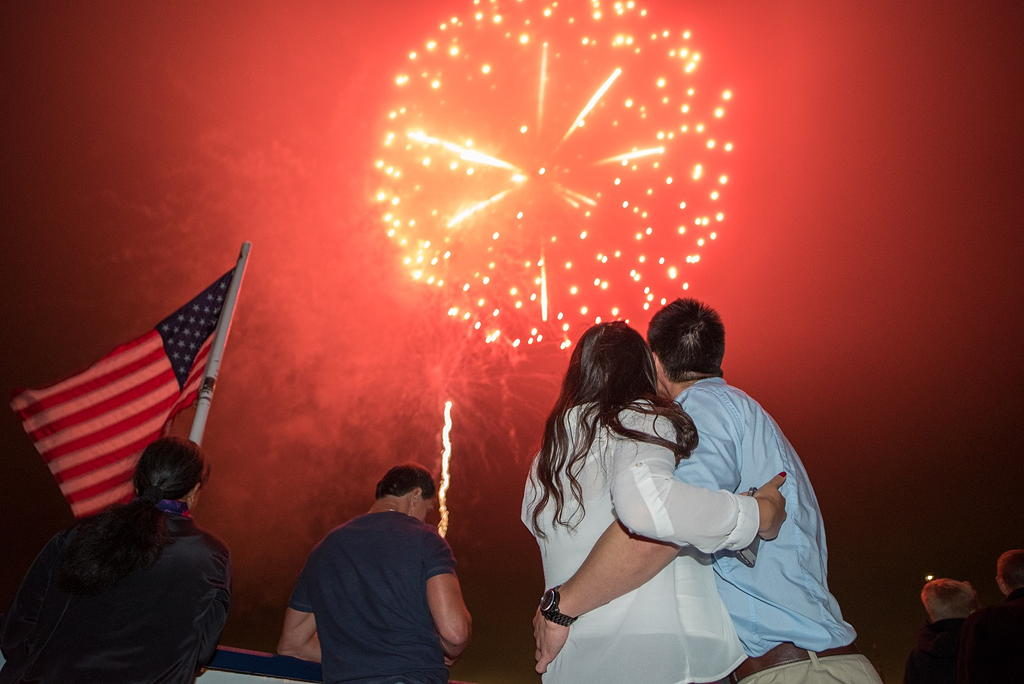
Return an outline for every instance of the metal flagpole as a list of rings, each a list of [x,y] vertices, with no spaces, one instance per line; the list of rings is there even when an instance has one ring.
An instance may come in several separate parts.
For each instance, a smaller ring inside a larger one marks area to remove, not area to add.
[[[197,445],[201,444],[212,400],[217,377],[226,345],[239,293],[252,243],[247,241],[242,243],[239,257],[228,289],[215,332],[205,373],[199,392],[195,414],[188,438]]]

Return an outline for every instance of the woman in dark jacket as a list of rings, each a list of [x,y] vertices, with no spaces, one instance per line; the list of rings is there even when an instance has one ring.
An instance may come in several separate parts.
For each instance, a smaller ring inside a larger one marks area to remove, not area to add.
[[[29,569],[5,619],[0,645],[7,661],[0,675],[0,682],[116,682],[120,683],[193,682],[198,669],[211,659],[226,620],[230,595],[229,552],[223,543],[196,526],[189,514],[207,473],[200,448],[184,439],[164,438],[149,445],[139,459],[134,478],[136,500],[79,522],[52,538]]]

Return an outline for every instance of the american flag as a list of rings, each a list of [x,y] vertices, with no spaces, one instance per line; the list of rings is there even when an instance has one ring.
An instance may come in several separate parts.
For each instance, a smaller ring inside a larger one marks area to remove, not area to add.
[[[155,328],[133,341],[121,345],[82,372],[46,388],[16,390],[10,405],[57,481],[76,518],[88,516],[133,498],[133,470],[143,448],[163,434],[173,417],[196,400],[203,376],[212,339],[233,273],[232,269],[177,311],[159,322]]]

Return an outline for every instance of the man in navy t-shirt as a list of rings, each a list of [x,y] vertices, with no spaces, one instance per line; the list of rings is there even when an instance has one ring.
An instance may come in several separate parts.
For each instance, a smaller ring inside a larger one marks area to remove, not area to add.
[[[471,622],[454,569],[455,563],[450,547],[424,519],[435,506],[435,484],[429,471],[416,464],[406,464],[393,467],[377,485],[376,500],[368,512],[334,529],[313,549],[299,578],[288,606],[277,652],[322,663],[324,683],[355,682],[362,684],[433,684],[448,682],[448,668],[468,644]]]

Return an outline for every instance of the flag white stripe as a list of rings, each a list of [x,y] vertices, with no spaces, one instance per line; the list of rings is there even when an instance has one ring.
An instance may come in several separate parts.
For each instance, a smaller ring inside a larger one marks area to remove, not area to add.
[[[179,394],[179,387],[176,378],[172,377],[168,381],[135,400],[83,422],[76,423],[52,435],[39,439],[36,443],[37,450],[43,455],[61,445],[96,432],[148,409],[162,401]]]
[[[124,458],[102,467],[88,472],[60,484],[60,489],[66,496],[83,489],[134,469],[136,460],[132,458]]]
[[[134,493],[132,481],[123,483],[83,501],[71,504],[72,511],[75,517],[83,517],[99,511],[129,495]],[[131,460],[133,468],[135,463],[133,458]]]
[[[42,389],[27,389],[15,397],[10,403],[11,407],[16,411],[24,408],[42,399],[113,371],[150,353],[156,348],[161,347],[163,343],[159,333],[154,330],[146,335],[151,338],[134,347],[114,355],[102,359],[86,370],[79,374],[50,386]]]
[[[148,434],[159,431],[167,419],[166,415],[161,414],[129,430],[117,434],[108,439],[62,456],[48,463],[49,469],[55,474],[126,446],[143,438]]]
[[[23,425],[26,432],[32,432],[39,428],[103,401],[143,383],[170,369],[166,356],[162,355],[152,363],[124,377],[119,381],[99,387],[95,391],[85,394],[66,402],[54,406],[24,420]]]

